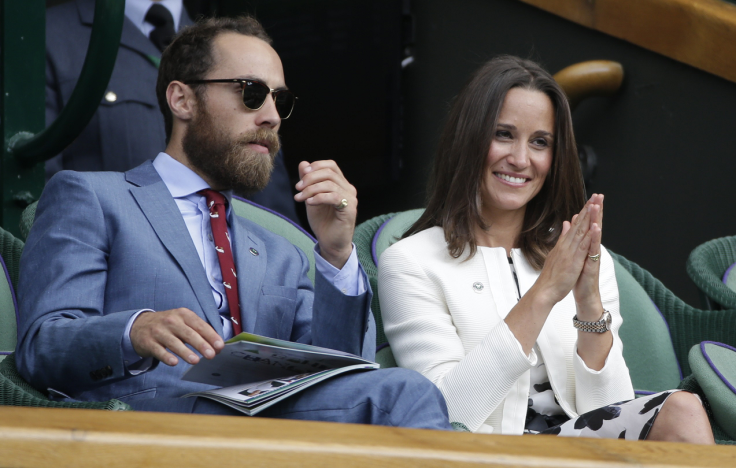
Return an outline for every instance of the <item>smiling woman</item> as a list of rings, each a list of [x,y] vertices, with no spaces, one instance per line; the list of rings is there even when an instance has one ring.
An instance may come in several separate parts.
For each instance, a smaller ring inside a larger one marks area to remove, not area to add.
[[[538,433],[572,436],[683,441],[712,444],[713,438],[706,414],[697,396],[684,392],[668,391],[635,400],[618,333],[622,320],[612,257],[601,244],[603,195],[595,194],[586,203],[567,99],[552,77],[532,61],[506,56],[485,63],[473,76],[454,102],[439,145],[430,182],[428,208],[405,236],[381,255],[378,282],[384,328],[398,365],[420,371],[440,388],[446,400],[452,425],[471,431],[507,434]]]

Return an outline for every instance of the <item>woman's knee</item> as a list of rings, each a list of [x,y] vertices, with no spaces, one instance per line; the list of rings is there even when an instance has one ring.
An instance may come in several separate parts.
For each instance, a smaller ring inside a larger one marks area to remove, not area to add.
[[[663,406],[661,412],[667,412],[672,413],[674,417],[686,419],[699,416],[707,419],[707,415],[700,399],[697,395],[686,391],[680,391],[674,393],[668,397]]]
[[[651,430],[649,439],[704,444],[713,444],[714,440],[708,417],[699,397],[694,394],[684,391],[678,391],[669,396],[663,405]]]

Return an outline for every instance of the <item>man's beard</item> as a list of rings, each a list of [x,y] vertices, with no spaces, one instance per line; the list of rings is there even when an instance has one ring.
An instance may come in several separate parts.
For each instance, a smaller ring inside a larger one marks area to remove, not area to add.
[[[182,148],[189,161],[194,167],[208,178],[213,187],[221,190],[232,189],[236,194],[247,195],[263,190],[269,181],[275,157],[280,147],[278,135],[274,130],[263,128],[247,132],[233,139],[215,125],[214,120],[202,101],[198,108],[198,114],[191,122],[182,141]],[[267,155],[252,149],[248,143],[265,143],[270,151]]]

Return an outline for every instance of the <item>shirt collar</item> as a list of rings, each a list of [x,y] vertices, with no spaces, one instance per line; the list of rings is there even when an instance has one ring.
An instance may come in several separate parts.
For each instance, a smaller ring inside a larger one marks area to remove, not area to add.
[[[154,160],[153,165],[169,191],[174,198],[186,198],[192,195],[202,196],[196,193],[201,190],[210,188],[207,182],[189,168],[166,153],[160,152]],[[232,190],[220,192],[228,199],[228,216],[230,213],[230,209],[232,205]]]
[[[175,30],[178,31],[183,7],[183,0],[163,0],[159,2],[154,2],[151,0],[126,0],[125,5],[125,15],[137,28],[143,32],[146,14],[150,8],[154,3],[158,3],[166,7],[171,13],[173,17]]]

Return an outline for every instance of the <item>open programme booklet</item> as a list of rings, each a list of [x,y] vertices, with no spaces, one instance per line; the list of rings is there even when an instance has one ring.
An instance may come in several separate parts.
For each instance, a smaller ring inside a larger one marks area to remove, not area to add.
[[[218,386],[223,388],[186,394],[185,397],[197,396],[212,399],[249,415],[254,415],[274,404],[312,385],[340,374],[351,371],[377,369],[381,365],[351,354],[330,349],[280,340],[243,332],[229,340],[221,352],[211,360],[203,359],[184,374],[183,380]]]

